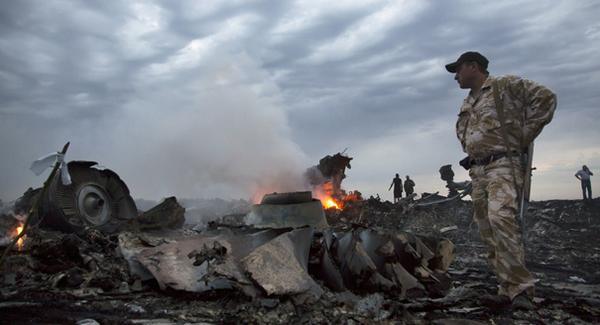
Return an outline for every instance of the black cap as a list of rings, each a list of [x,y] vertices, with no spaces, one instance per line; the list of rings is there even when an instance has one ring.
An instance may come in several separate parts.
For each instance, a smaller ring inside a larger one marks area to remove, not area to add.
[[[448,72],[452,73],[456,73],[457,69],[462,63],[467,62],[475,62],[479,63],[484,70],[487,70],[488,65],[489,61],[481,54],[477,52],[470,51],[464,53],[458,58],[456,62],[450,63],[445,66]]]

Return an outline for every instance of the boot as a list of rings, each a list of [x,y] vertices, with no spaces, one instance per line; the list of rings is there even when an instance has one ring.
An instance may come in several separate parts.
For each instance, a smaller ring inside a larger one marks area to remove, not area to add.
[[[482,296],[481,297],[481,301],[482,305],[492,309],[498,309],[505,308],[511,305],[511,301],[509,297],[505,295],[498,295],[486,294]]]
[[[522,292],[513,299],[512,304],[512,308],[515,310],[524,310],[526,311],[535,309],[535,306],[531,298],[524,292]]]

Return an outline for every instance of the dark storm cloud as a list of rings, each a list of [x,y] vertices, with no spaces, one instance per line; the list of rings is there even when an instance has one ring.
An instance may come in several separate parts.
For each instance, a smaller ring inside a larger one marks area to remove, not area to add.
[[[515,73],[531,77],[553,86],[568,88],[573,87],[572,80],[555,80],[557,74],[554,61],[564,62],[565,58],[579,56],[573,45],[565,54],[561,43],[569,41],[589,49],[590,43],[582,39],[584,34],[565,27],[565,19],[572,23],[582,16],[582,21],[593,22],[585,5],[580,8],[564,8],[565,4],[554,6],[532,3],[527,4],[519,3],[496,5],[492,8],[487,4],[458,5],[454,2],[442,2],[421,11],[418,17],[408,24],[391,30],[377,44],[341,62],[330,62],[288,74],[294,78],[289,82],[294,86],[297,79],[309,81],[303,83],[313,85],[308,90],[335,87],[338,94],[327,103],[327,110],[330,114],[348,116],[340,123],[353,128],[353,121],[363,123],[352,112],[370,112],[377,113],[366,118],[373,118],[383,131],[398,121],[417,119],[437,118],[446,106],[457,106],[455,98],[443,99],[456,87],[452,77],[443,70],[443,64],[455,59],[465,50],[480,50],[492,60],[490,68],[494,74]],[[598,63],[594,62],[593,56],[576,58],[581,71],[574,66],[565,73],[575,79],[586,79],[597,71]],[[372,130],[358,127],[353,136],[359,139]],[[292,97],[300,102],[303,92],[293,89]],[[415,113],[409,114],[401,107],[410,107]],[[312,124],[310,118],[306,117],[306,124]],[[554,35],[560,37],[559,43],[554,40]],[[302,115],[303,111],[296,111],[296,115]],[[557,17],[557,11],[564,11]],[[315,121],[320,118],[313,114]]]
[[[189,26],[173,28],[184,14],[184,10],[165,8],[149,2],[134,2],[121,6],[49,2],[45,6],[32,3],[14,8],[3,8],[4,14],[15,18],[9,25],[1,40],[5,45],[0,53],[3,64],[1,77],[8,81],[2,91],[2,149],[15,158],[2,160],[3,179],[2,196],[13,198],[29,186],[39,183],[27,170],[29,163],[40,155],[57,149],[69,139],[73,143],[68,158],[97,160],[114,169],[128,182],[134,195],[158,198],[165,195],[198,196],[248,197],[257,191],[293,186],[306,161],[298,147],[290,140],[287,122],[276,97],[277,91],[251,57],[241,51],[243,45],[231,46],[227,43],[243,40],[260,21],[260,17],[239,7],[228,17],[217,8],[214,17]]]
[[[441,186],[436,173],[440,165],[456,161],[462,155],[453,131],[456,111],[465,94],[442,66],[467,50],[479,50],[489,58],[491,74],[518,74],[543,83],[557,92],[560,104],[554,121],[543,133],[537,149],[546,178],[540,177],[540,184],[566,180],[565,171],[587,161],[592,169],[600,167],[599,132],[593,123],[598,121],[600,63],[596,58],[600,45],[599,3],[592,1],[504,1],[496,3],[469,1],[314,1],[87,1],[11,1],[0,6],[0,135],[0,149],[13,155],[3,155],[1,197],[13,198],[26,187],[40,182],[26,170],[31,159],[58,148],[67,140],[73,140],[73,157],[99,160],[120,173],[134,191],[142,196],[175,194],[193,196],[247,196],[258,187],[268,187],[267,175],[287,173],[276,166],[286,165],[299,170],[326,154],[348,148],[356,158],[347,185],[375,194],[394,172],[419,176],[417,190],[430,191]],[[543,197],[559,196],[541,189]],[[561,150],[574,157],[565,160]]]
[[[598,131],[591,127],[575,132],[570,124],[561,123],[560,118],[567,113],[574,120],[598,120],[598,114],[588,110],[598,103],[598,92],[594,89],[599,77],[599,64],[592,53],[598,50],[598,26],[593,17],[600,11],[598,5],[592,2],[575,4],[566,2],[504,2],[492,5],[488,4],[439,2],[417,13],[418,17],[405,25],[390,29],[376,42],[349,55],[345,53],[324,63],[300,66],[286,74],[291,90],[285,92],[294,108],[290,116],[299,141],[311,154],[316,155],[325,148],[335,151],[347,146],[358,148],[375,147],[382,142],[397,149],[399,156],[415,151],[415,145],[426,146],[418,161],[425,162],[428,172],[399,158],[391,158],[383,149],[381,154],[358,152],[355,166],[369,166],[357,172],[367,176],[380,160],[385,160],[392,175],[394,168],[425,173],[431,179],[441,164],[456,161],[460,155],[459,147],[446,139],[455,139],[453,129],[456,111],[464,92],[458,90],[452,76],[443,69],[444,64],[455,59],[465,50],[479,50],[491,59],[490,69],[493,74],[518,74],[546,84],[558,93],[560,103],[555,122],[549,126],[540,139],[569,137],[568,146],[587,154],[571,155],[572,160],[598,161]],[[440,121],[449,121],[437,136],[426,143],[419,141],[428,126]],[[552,150],[554,154],[539,153],[555,160],[561,146],[538,146],[543,150]],[[403,133],[412,140],[399,147],[400,141],[389,136],[395,133]],[[441,158],[424,159],[427,152],[436,152]],[[553,194],[546,192],[541,195],[556,197],[564,193]],[[341,124],[343,131],[331,132],[332,126],[338,131]],[[575,168],[576,163],[570,162],[567,168]],[[553,168],[565,163],[556,161]],[[318,130],[308,133],[302,131],[307,129]],[[582,144],[577,138],[586,139]],[[315,96],[304,97],[307,93]]]

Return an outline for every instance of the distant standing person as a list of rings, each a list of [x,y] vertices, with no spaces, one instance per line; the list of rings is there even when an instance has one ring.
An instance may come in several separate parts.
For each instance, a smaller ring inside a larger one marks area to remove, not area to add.
[[[407,198],[408,197],[414,193],[414,188],[415,184],[413,180],[408,177],[410,176],[406,175],[406,179],[404,182],[404,189],[406,193]]]
[[[396,174],[394,179],[393,179],[388,191],[393,187],[394,187],[394,203],[399,202],[402,196],[402,181],[398,174]]]
[[[584,200],[588,199],[592,199],[591,181],[590,177],[594,175],[593,174],[588,168],[586,165],[583,165],[581,170],[578,171],[575,175],[575,177],[581,181],[581,186],[583,194],[583,198]],[[586,189],[587,191],[587,198],[586,195]]]

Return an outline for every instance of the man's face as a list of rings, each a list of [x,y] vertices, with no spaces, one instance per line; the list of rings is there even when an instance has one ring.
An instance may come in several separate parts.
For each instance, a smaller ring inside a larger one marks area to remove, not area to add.
[[[473,83],[476,78],[477,67],[474,63],[468,62],[463,62],[457,69],[454,79],[458,82],[461,89],[470,89],[473,87]]]

